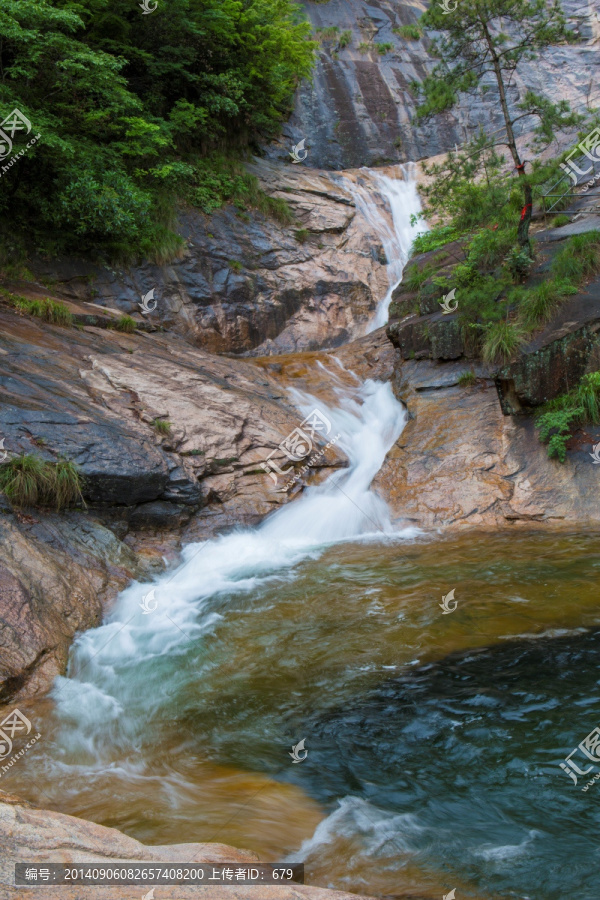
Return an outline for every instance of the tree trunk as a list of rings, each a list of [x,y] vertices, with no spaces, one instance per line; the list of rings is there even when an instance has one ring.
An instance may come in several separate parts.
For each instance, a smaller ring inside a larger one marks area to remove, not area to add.
[[[518,240],[519,246],[526,249],[530,257],[532,257],[531,244],[529,238],[529,230],[532,214],[532,189],[525,173],[525,164],[521,160],[517,147],[507,102],[502,70],[499,59],[495,51],[494,44],[485,19],[480,17],[481,26],[492,61],[497,82],[502,110],[507,134],[507,143],[519,177],[521,181],[521,186],[523,191],[524,203],[518,228]]]

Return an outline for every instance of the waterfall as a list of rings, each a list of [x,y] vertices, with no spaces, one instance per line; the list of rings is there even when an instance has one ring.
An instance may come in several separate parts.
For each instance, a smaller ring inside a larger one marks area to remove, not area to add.
[[[396,530],[385,502],[370,489],[371,482],[406,423],[406,411],[395,398],[389,384],[370,380],[349,389],[330,371],[327,378],[334,387],[337,401],[333,406],[298,390],[291,391],[292,400],[304,417],[316,408],[331,424],[331,433],[349,460],[349,468],[335,471],[323,484],[307,488],[300,498],[277,511],[256,528],[245,528],[183,549],[179,565],[158,577],[152,585],[135,582],[124,590],[102,625],[79,636],[72,647],[68,678],[58,678],[53,689],[57,714],[65,729],[61,743],[100,766],[119,753],[117,747],[129,747],[152,712],[167,708],[182,677],[176,662],[190,640],[208,634],[218,615],[210,609],[210,599],[244,591],[249,593],[274,577],[294,578],[293,567],[304,559],[320,553],[326,546],[344,541],[394,539],[415,535],[417,529]],[[419,210],[413,183],[370,172],[371,178],[391,206],[393,230],[369,198],[364,184],[352,185],[359,211],[380,234],[390,261],[390,284],[397,283],[410,248],[410,212]],[[149,677],[147,664],[140,673],[140,661],[156,660]],[[387,310],[385,297],[377,313],[377,322]],[[143,597],[152,596],[146,604],[152,611],[145,610]]]
[[[375,315],[365,330],[367,334],[386,324],[393,291],[401,281],[404,267],[408,259],[412,242],[417,234],[428,229],[421,223],[418,227],[412,224],[412,217],[417,215],[421,208],[415,178],[415,164],[399,166],[401,178],[395,178],[372,169],[362,168],[354,180],[343,176],[338,180],[352,196],[358,211],[380,239],[388,262],[387,266],[389,289],[379,303]],[[382,208],[376,197],[382,198],[386,208]]]

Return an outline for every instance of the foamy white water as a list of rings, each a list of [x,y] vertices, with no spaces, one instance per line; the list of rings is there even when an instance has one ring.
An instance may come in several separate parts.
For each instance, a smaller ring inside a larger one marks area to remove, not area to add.
[[[386,324],[393,291],[402,280],[402,273],[409,256],[412,243],[417,235],[428,230],[423,222],[413,225],[410,221],[422,211],[415,178],[415,164],[400,167],[403,177],[396,179],[372,169],[363,168],[364,178],[358,177],[356,182],[344,177],[339,180],[352,196],[359,214],[363,216],[381,240],[388,262],[389,289],[378,305],[376,312],[365,333],[369,333]],[[382,214],[381,205],[376,198],[379,194],[389,211],[388,218]]]
[[[81,635],[72,648],[68,678],[58,678],[54,690],[58,714],[67,726],[69,749],[89,752],[90,761],[99,766],[114,754],[114,744],[134,744],[146,720],[176,692],[176,666],[165,667],[168,658],[185,653],[190,641],[207,635],[221,616],[209,610],[209,598],[254,591],[269,580],[294,578],[293,567],[307,557],[318,555],[328,545],[348,541],[411,538],[418,529],[397,530],[391,520],[387,505],[371,488],[371,483],[407,421],[404,407],[396,400],[389,384],[369,380],[348,389],[332,374],[328,380],[337,385],[337,405],[330,406],[304,392],[292,391],[292,398],[302,418],[316,408],[325,414],[333,426],[327,439],[339,434],[337,444],[349,458],[348,468],[335,471],[323,484],[308,488],[301,497],[276,512],[257,527],[242,529],[200,544],[190,544],[181,553],[181,563],[149,584],[132,583],[120,596],[104,624]],[[392,204],[394,231],[360,187],[356,189],[357,204],[381,234],[393,274],[389,278],[397,284],[415,231],[410,227],[410,213],[418,208],[414,184],[370,173]],[[158,661],[150,681],[141,681],[136,675],[136,664],[149,659]],[[154,611],[146,612],[141,605],[151,590],[146,606]],[[163,668],[170,681],[166,684],[161,673]]]

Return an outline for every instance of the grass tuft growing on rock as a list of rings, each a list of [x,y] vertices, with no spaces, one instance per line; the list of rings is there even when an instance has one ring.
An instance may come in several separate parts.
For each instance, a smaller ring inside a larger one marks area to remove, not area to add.
[[[0,464],[0,489],[15,506],[50,506],[57,510],[83,502],[82,489],[82,477],[76,464],[71,461],[61,458],[55,462],[47,461],[31,454],[22,454],[12,459]]]
[[[152,424],[155,429],[159,434],[166,435],[171,435],[171,423],[166,419],[157,417],[153,420]]]
[[[120,332],[127,333],[132,333],[136,331],[137,325],[136,321],[131,317],[127,315],[123,315],[117,320],[114,325],[114,329]]]
[[[508,361],[520,348],[526,340],[524,329],[517,323],[512,323],[502,320],[492,324],[488,327],[482,350],[483,359],[490,364]]]
[[[20,312],[43,320],[50,323],[68,327],[73,326],[73,317],[67,306],[63,303],[59,301],[54,301],[49,298],[35,299],[28,298],[2,290],[1,293],[11,306]]]

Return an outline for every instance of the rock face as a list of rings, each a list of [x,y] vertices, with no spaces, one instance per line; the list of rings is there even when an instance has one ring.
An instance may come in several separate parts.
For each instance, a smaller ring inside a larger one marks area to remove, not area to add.
[[[254,853],[215,843],[194,843],[153,846],[144,845],[118,831],[73,817],[36,808],[0,791],[0,841],[3,851],[0,861],[0,900],[19,900],[41,896],[40,885],[14,887],[14,864],[23,861],[70,863],[90,862],[109,863],[123,861],[171,864],[192,863],[209,863],[218,866],[228,862],[247,866],[259,860]],[[361,900],[359,895],[300,885],[262,887],[258,885],[247,888],[233,884],[224,886],[159,886],[160,897],[175,900],[186,900],[199,897],[207,900],[243,900],[250,895],[258,900]],[[44,888],[44,900],[55,897],[59,900],[127,900],[147,894],[148,887],[117,886],[107,887],[62,885]]]
[[[596,278],[579,294],[563,305],[552,321],[525,349],[518,359],[502,369],[495,379],[503,411],[507,416],[525,413],[553,398],[570,390],[587,371],[597,371],[600,367],[600,340],[600,278]]]
[[[256,160],[249,168],[271,196],[286,201],[295,218],[293,224],[285,227],[255,211],[244,213],[231,206],[207,216],[193,210],[181,214],[180,229],[187,242],[181,257],[161,266],[147,262],[133,268],[112,270],[72,258],[52,262],[33,260],[35,274],[62,296],[82,305],[81,312],[102,314],[103,305],[128,314],[139,313],[140,298],[154,288],[155,310],[145,322],[163,326],[210,352],[261,355],[336,346],[348,340],[371,316],[388,286],[386,261],[379,236],[355,205],[351,185],[358,178],[369,180],[369,172],[332,174],[299,166]],[[404,167],[398,166],[389,171],[395,178],[404,178]],[[390,213],[379,197],[383,217]]]
[[[398,361],[394,383],[396,395],[407,405],[410,418],[398,442],[390,452],[375,481],[375,486],[390,503],[395,515],[402,520],[425,529],[475,527],[494,529],[541,522],[550,525],[586,527],[600,524],[596,485],[600,476],[589,455],[593,443],[599,439],[600,429],[595,428],[579,434],[571,443],[567,465],[548,459],[545,446],[540,443],[532,418],[509,418],[502,413],[493,381],[482,368],[463,361],[445,363],[431,360]],[[472,369],[478,377],[472,387],[458,386],[459,375]]]
[[[211,357],[172,334],[125,334],[95,327],[63,328],[18,315],[6,306],[0,308],[0,356],[2,360],[3,405],[0,409],[0,433],[9,459],[22,452],[54,461],[61,455],[77,463],[83,475],[87,509],[53,514],[45,510],[13,510],[3,496],[0,511],[0,701],[43,693],[65,665],[69,646],[76,632],[99,624],[104,606],[133,578],[147,580],[164,566],[163,556],[174,558],[179,541],[200,540],[220,529],[254,522],[290,499],[291,493],[278,493],[260,464],[273,450],[279,466],[290,462],[278,446],[302,420],[265,364]],[[332,447],[314,465],[324,470],[346,464],[341,452]],[[169,422],[168,432],[160,434],[156,421]]]
[[[399,4],[389,0],[329,0],[325,3],[306,0],[304,7],[321,46],[312,84],[303,84],[298,93],[294,113],[284,130],[282,139],[267,150],[272,157],[283,159],[299,139],[305,138],[311,166],[335,169],[421,159],[447,151],[462,143],[482,125],[490,132],[502,125],[497,99],[470,99],[463,107],[423,125],[414,123],[416,103],[410,87],[412,82],[421,80],[437,61],[428,52],[429,38],[413,39],[404,37],[393,29],[417,23],[427,5],[416,0],[410,4]],[[565,0],[562,4],[571,26],[579,37],[578,44],[551,48],[541,60],[525,64],[511,86],[509,102],[516,103],[524,96],[525,84],[537,92],[546,91],[554,102],[567,98],[576,110],[585,107],[590,84],[598,85],[600,23],[596,3]],[[340,38],[345,32],[350,32],[350,40]],[[597,105],[597,90],[592,106]],[[386,45],[382,54],[377,47]]]

